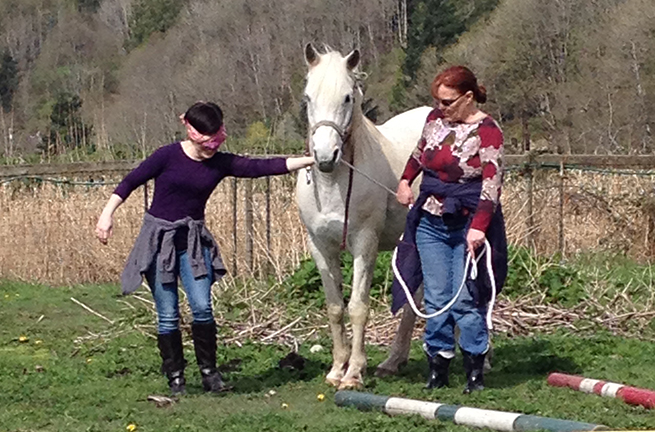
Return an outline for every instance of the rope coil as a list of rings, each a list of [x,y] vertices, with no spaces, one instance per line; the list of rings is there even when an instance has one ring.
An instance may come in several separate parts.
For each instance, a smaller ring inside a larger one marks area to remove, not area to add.
[[[470,252],[467,253],[464,270],[464,275],[462,281],[458,290],[454,297],[441,309],[431,314],[426,314],[420,311],[416,304],[410,291],[399,272],[396,262],[398,248],[395,248],[392,259],[392,267],[394,275],[399,282],[414,313],[425,320],[434,318],[446,312],[455,304],[468,280],[469,267],[471,272],[471,280],[477,279],[477,264],[484,254],[487,271],[491,282],[492,293],[487,312],[486,319],[488,330],[493,330],[492,315],[492,311],[496,301],[497,291],[492,263],[492,251],[489,242],[485,238],[485,246],[482,252],[476,260]],[[473,267],[470,263],[474,263]]]

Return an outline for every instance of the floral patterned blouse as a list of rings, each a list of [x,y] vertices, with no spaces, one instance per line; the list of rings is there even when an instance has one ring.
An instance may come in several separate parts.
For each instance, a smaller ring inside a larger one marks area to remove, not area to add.
[[[440,109],[434,109],[428,116],[419,142],[406,165],[402,178],[408,180],[411,184],[424,168],[434,171],[443,182],[466,182],[482,180],[482,190],[479,203],[471,224],[471,228],[485,232],[499,202],[502,183],[503,136],[499,125],[489,116],[475,123],[451,123],[445,120]],[[430,196],[422,208],[435,216],[442,216],[442,197]]]

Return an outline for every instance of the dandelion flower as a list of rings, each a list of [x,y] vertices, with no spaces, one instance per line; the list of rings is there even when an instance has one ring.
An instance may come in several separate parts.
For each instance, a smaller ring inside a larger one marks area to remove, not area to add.
[[[126,426],[126,430],[130,432],[132,432],[136,430],[137,428],[138,427],[134,424],[130,424]]]
[[[290,406],[286,403],[282,403],[281,406],[282,409],[288,409],[289,407]]]
[[[21,335],[18,340],[19,340],[19,342],[23,343],[28,341],[30,339],[27,336]]]
[[[321,402],[324,401],[325,397],[325,395],[323,394],[318,394],[317,396],[317,400]]]

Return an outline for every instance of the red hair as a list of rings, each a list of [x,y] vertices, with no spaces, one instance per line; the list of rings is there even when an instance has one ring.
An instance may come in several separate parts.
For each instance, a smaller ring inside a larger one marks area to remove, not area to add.
[[[479,103],[485,103],[487,99],[486,87],[478,85],[477,78],[471,70],[463,66],[452,66],[442,72],[436,76],[431,85],[431,93],[434,98],[437,99],[437,91],[440,85],[444,85],[448,87],[456,89],[462,95],[470,91],[473,93],[475,100]]]

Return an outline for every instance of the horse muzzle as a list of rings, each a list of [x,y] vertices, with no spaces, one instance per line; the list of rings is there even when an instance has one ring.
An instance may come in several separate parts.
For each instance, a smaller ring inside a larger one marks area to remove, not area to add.
[[[335,149],[330,159],[320,159],[316,152],[314,152],[314,157],[317,163],[318,168],[321,172],[328,173],[333,172],[339,160],[340,153],[339,149]]]

